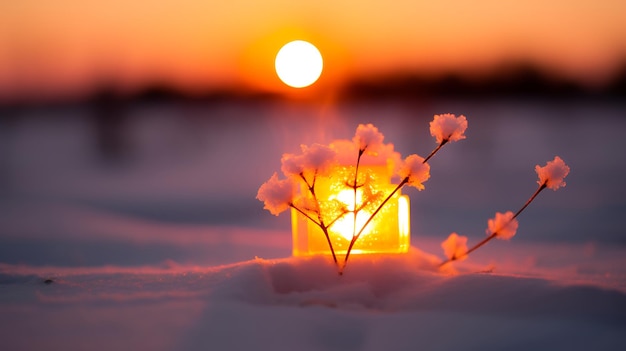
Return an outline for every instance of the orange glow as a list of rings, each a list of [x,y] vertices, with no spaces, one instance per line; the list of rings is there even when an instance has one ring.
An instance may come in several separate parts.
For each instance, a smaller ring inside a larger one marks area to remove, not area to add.
[[[351,0],[339,2],[313,1],[284,2],[279,0],[222,2],[218,3],[198,0],[183,0],[176,2],[154,0],[149,3],[115,0],[100,2],[67,0],[49,1],[0,1],[0,96],[38,92],[82,91],[104,79],[129,89],[157,81],[190,90],[212,87],[234,86],[281,92],[285,88],[273,71],[273,60],[280,46],[291,40],[302,39],[315,43],[324,55],[326,66],[323,78],[310,88],[322,90],[340,84],[346,76],[366,76],[383,72],[412,69],[434,72],[450,69],[472,71],[483,69],[504,60],[528,60],[576,78],[591,80],[605,78],[623,61],[626,50],[626,29],[623,19],[626,1],[571,0],[507,2],[488,0],[477,3],[457,0],[442,2],[413,1],[394,4]]]
[[[330,228],[331,232],[339,234],[348,241],[351,240],[354,230],[354,219],[352,215],[346,215],[334,223]],[[331,200],[336,199],[346,205],[348,211],[354,211],[356,206],[353,191],[350,189],[345,189],[336,194],[330,195],[329,198]],[[365,224],[371,213],[364,210],[357,213],[356,224],[357,231]],[[359,188],[357,191],[356,203],[361,203],[363,198],[362,192]],[[371,230],[371,226],[368,225],[362,233],[362,237],[366,236]]]
[[[407,253],[410,245],[410,237],[408,197],[397,192],[368,225],[354,245],[352,254],[391,253]],[[320,228],[295,210],[292,211],[293,256],[303,256],[319,254],[331,254],[326,238]],[[322,201],[336,199],[347,205],[348,211],[354,210],[354,193],[340,180],[347,179],[349,174],[354,171],[354,167],[336,166],[332,171],[333,177],[318,178],[317,196]],[[329,232],[336,254],[345,255],[353,233],[354,220],[353,212],[348,212],[330,227]],[[388,195],[397,186],[390,182],[389,170],[386,165],[378,166],[363,166],[360,170],[372,177],[374,190]],[[370,216],[368,211],[364,210],[357,215],[357,229],[360,229]],[[357,203],[362,202],[363,195],[357,192]]]
[[[258,90],[277,93],[296,98],[316,96],[327,93],[338,87],[350,72],[347,58],[346,49],[322,33],[313,29],[287,25],[283,27],[267,29],[250,39],[239,55],[237,66],[240,80],[245,87]],[[323,73],[315,83],[304,88],[294,89],[284,84],[277,75],[275,68],[275,61],[276,55],[283,45],[295,40],[303,40],[314,44],[323,55]]]

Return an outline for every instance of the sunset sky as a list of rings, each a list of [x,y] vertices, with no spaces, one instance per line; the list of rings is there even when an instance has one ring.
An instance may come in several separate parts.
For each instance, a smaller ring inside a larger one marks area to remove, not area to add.
[[[351,77],[410,70],[434,73],[449,70],[481,72],[503,61],[532,61],[559,74],[597,84],[604,82],[626,58],[626,2],[621,0],[484,1],[324,1],[236,0],[232,1],[168,0],[137,1],[24,0],[0,2],[0,98],[9,99],[27,96],[61,96],[83,94],[104,83],[131,91],[152,83],[163,83],[193,92],[202,89],[243,87],[270,91],[283,89],[274,71],[273,62],[275,54],[284,43],[297,39],[309,40],[319,47],[325,60],[325,70],[317,86],[334,87]]]

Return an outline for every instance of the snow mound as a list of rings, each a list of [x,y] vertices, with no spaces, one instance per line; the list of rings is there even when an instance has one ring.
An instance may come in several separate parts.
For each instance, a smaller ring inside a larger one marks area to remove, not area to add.
[[[432,350],[457,348],[526,350],[532,348],[584,350],[589,349],[612,349],[621,344],[626,323],[626,293],[601,286],[507,274],[464,272],[458,273],[437,271],[438,258],[414,249],[409,254],[393,256],[353,256],[343,276],[339,276],[332,261],[328,257],[261,259],[214,267],[180,266],[174,263],[157,267],[128,267],[67,268],[0,265],[0,327],[6,349],[94,350],[129,349],[180,350],[224,349],[233,350],[263,349],[274,350],[398,350],[424,348]]]

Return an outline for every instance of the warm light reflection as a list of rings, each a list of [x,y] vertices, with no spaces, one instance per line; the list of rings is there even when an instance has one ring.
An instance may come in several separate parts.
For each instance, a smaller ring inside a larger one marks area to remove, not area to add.
[[[623,64],[626,47],[626,32],[623,19],[626,12],[626,1],[557,0],[549,1],[482,1],[400,1],[390,6],[384,2],[352,0],[325,2],[307,0],[298,2],[241,0],[216,2],[212,1],[188,0],[182,2],[154,0],[147,7],[143,1],[117,1],[35,0],[35,1],[0,1],[0,96],[38,96],[43,93],[54,96],[64,92],[74,92],[82,96],[96,87],[103,80],[130,90],[139,89],[156,81],[172,87],[197,90],[249,87],[255,89],[284,92],[273,67],[276,53],[284,43],[299,38],[315,43],[324,55],[324,83],[331,87],[352,78],[366,78],[391,71],[413,73],[475,73],[506,61],[532,63],[563,75],[589,83],[610,79]],[[455,25],[442,25],[442,18]],[[559,18],[559,26],[554,25],[554,18]]]
[[[345,215],[340,219],[338,220],[329,228],[331,232],[339,234],[347,240],[351,240],[354,232],[354,214],[352,212]],[[332,195],[329,199],[337,199],[347,206],[348,211],[354,211],[355,203],[354,192],[350,189],[341,190],[337,195]],[[357,231],[364,225],[372,213],[362,210],[357,213],[356,223]],[[356,203],[362,203],[362,191],[357,190]],[[360,236],[363,237],[369,233],[371,226],[367,226]]]
[[[408,238],[411,233],[410,211],[409,202],[409,196],[403,195],[398,198],[398,229],[401,238]]]
[[[407,253],[410,245],[409,198],[398,191],[382,208],[368,225],[354,245],[352,254],[383,253]],[[328,229],[336,254],[345,255],[353,234],[354,217],[353,213],[354,207],[354,190],[346,185],[344,180],[354,176],[354,167],[348,166],[337,166],[331,171],[332,177],[321,177],[317,179],[316,188],[317,199],[323,202],[338,200],[346,205],[347,212]],[[320,254],[326,254],[331,255],[327,240],[320,227],[296,211],[292,209],[293,256],[302,256]],[[391,183],[390,171],[386,165],[362,165],[359,169],[359,174],[366,174],[371,184],[371,191],[380,194],[373,203],[357,212],[357,232],[367,221],[372,213],[389,193],[396,189],[396,184]],[[367,196],[358,189],[357,194],[357,208],[361,207]],[[306,194],[307,188],[302,189]]]
[[[301,88],[306,87],[314,83],[320,77],[323,67],[323,60],[320,52],[315,46],[308,42],[300,40],[296,40],[286,44],[279,51],[275,60],[275,69],[280,79],[286,84],[295,88]]]

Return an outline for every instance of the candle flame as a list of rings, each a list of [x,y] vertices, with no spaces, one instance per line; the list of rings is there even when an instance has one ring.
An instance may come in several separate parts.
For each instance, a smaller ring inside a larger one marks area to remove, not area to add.
[[[356,204],[355,203],[354,191],[351,189],[346,189],[341,191],[337,194],[330,197],[331,200],[335,199],[345,204],[347,209],[349,212],[338,220],[329,228],[331,231],[340,235],[350,242],[354,233],[354,212]],[[357,214],[356,221],[356,232],[358,232],[372,214],[364,210],[360,210]],[[359,188],[356,193],[356,203],[361,204],[363,195],[362,192]],[[361,237],[366,235],[370,232],[371,224],[362,232]]]

